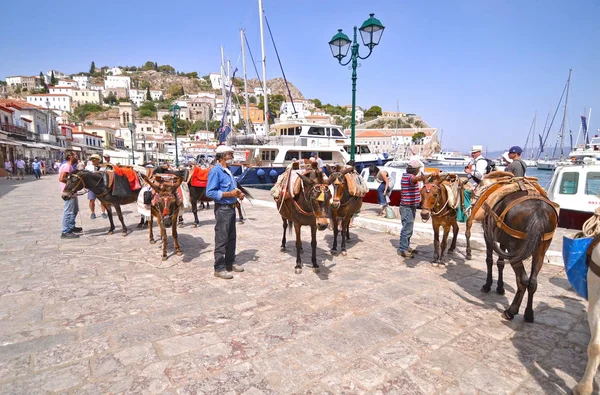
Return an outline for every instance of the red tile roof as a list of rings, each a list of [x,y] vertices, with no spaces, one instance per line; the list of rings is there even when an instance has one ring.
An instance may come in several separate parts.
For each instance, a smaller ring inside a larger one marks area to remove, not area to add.
[[[26,121],[24,122],[32,123],[33,121],[26,118],[21,117],[21,120]]]
[[[39,96],[41,97],[52,96],[69,97],[71,97],[70,96],[63,94],[36,94],[32,95],[28,95],[31,96]]]
[[[384,133],[376,131],[366,131],[368,132],[363,132],[356,135],[356,137],[387,137],[389,136]]]
[[[11,113],[11,114],[14,113],[14,110],[11,109],[3,106],[1,104],[0,106],[0,110]]]

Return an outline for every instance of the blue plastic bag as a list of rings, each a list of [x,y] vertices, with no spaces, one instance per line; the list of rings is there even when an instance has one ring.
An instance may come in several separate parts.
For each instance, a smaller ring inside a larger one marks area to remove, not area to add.
[[[462,205],[459,204],[457,210],[457,221],[463,223],[467,221],[468,217],[462,209]],[[470,206],[472,191],[468,190],[464,190],[464,205],[466,211]]]
[[[586,252],[593,239],[592,237],[582,238],[575,238],[575,239],[564,236],[563,239],[563,259],[568,279],[570,283],[578,294],[588,300],[588,294],[587,279],[588,267],[586,264]]]

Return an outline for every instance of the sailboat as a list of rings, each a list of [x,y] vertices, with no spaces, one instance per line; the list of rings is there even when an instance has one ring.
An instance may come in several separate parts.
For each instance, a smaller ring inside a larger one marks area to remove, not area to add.
[[[555,170],[557,165],[564,160],[563,152],[564,136],[566,129],[566,122],[568,99],[572,69],[570,69],[568,79],[562,95],[554,115],[547,132],[544,141],[540,137],[541,143],[540,151],[538,158],[537,168],[540,170]],[[540,160],[539,156],[542,152],[544,143],[548,136],[554,120],[558,111],[562,98],[565,93],[566,92],[563,116],[561,127],[558,134],[556,143],[551,157]],[[560,147],[560,156],[558,160],[554,159],[554,156],[558,147]]]
[[[529,168],[537,167],[537,161],[533,159],[529,158],[532,152],[528,152],[528,149],[530,142],[533,147],[533,142],[535,134],[536,121],[537,117],[537,111],[536,111],[528,134],[526,140],[525,144],[523,147],[523,152],[521,156],[521,159],[526,165]]]

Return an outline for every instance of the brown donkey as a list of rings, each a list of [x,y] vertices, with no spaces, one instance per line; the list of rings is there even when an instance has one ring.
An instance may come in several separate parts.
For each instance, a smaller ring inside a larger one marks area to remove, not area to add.
[[[450,199],[445,184],[452,182],[458,182],[455,175],[447,175],[442,176],[436,175],[431,178],[432,182],[425,183],[421,190],[421,217],[423,221],[427,221],[431,216],[434,233],[434,252],[433,263],[445,265],[444,255],[450,230],[451,227],[453,231],[453,237],[448,253],[455,251],[459,227],[457,221],[457,210],[449,203]],[[439,229],[441,226],[444,231],[440,246]]]
[[[339,230],[339,221],[341,218],[341,231],[342,235],[341,246],[341,255],[345,256],[347,254],[346,247],[346,240],[350,239],[349,231],[350,223],[354,214],[358,212],[362,206],[362,197],[350,195],[346,178],[346,174],[354,171],[354,168],[346,169],[341,172],[332,172],[328,182],[333,186],[333,199],[330,208],[330,216],[333,224],[334,236],[333,246],[331,250],[332,254],[337,252],[337,241]]]
[[[184,179],[180,177],[175,177],[175,182],[164,181],[160,183],[144,176],[144,180],[150,185],[155,192],[152,200],[151,211],[152,214],[149,220],[149,240],[153,245],[155,242],[153,235],[153,218],[155,218],[160,228],[162,243],[162,260],[167,260],[167,235],[166,228],[171,226],[175,249],[178,256],[183,255],[178,242],[177,221],[182,203],[177,193],[178,188]]]
[[[301,232],[301,226],[310,226],[311,230],[311,244],[312,252],[311,259],[314,273],[320,272],[316,257],[316,248],[317,246],[316,235],[317,230],[323,230],[327,229],[329,221],[328,216],[329,207],[331,196],[327,182],[323,181],[323,173],[319,170],[311,170],[304,174],[299,174],[303,184],[303,188],[295,197],[284,199],[284,197],[277,203],[283,222],[283,235],[281,249],[284,252],[286,245],[286,233],[287,227],[293,223],[296,236],[296,260],[295,273],[299,275],[302,271],[301,254],[302,249]]]

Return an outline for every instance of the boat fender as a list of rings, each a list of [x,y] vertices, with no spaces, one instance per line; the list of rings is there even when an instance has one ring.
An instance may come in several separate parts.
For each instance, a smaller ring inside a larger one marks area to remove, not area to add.
[[[379,156],[377,159],[377,164],[378,166],[382,166],[383,163],[381,158]]]
[[[269,173],[270,176],[273,177],[277,177],[277,175],[278,175],[276,170],[272,169],[271,169]]]
[[[385,152],[383,153],[384,159],[388,159],[389,155],[387,152]]]
[[[265,175],[265,171],[262,169],[258,169],[256,174],[257,174],[258,177],[264,177]]]

